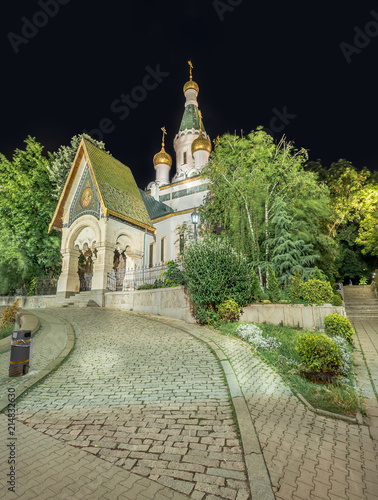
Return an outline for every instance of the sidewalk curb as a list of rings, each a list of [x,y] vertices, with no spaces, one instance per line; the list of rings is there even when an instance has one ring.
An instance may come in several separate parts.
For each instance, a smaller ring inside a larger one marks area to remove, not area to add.
[[[70,323],[64,319],[53,315],[54,319],[59,319],[63,323],[66,328],[67,334],[67,341],[66,345],[59,355],[44,368],[37,373],[32,377],[29,378],[15,389],[15,398],[18,398],[28,390],[42,380],[61,364],[68,356],[71,352],[74,346],[75,342],[75,337],[73,329]],[[0,413],[4,411],[7,406],[8,406],[9,402],[7,397],[0,398]]]
[[[242,393],[235,374],[229,361],[219,346],[195,333],[190,331],[190,327],[186,327],[182,325],[176,325],[162,319],[150,316],[146,313],[138,313],[133,313],[140,315],[185,332],[196,338],[210,347],[219,361],[226,379],[239,428],[240,436],[242,443],[249,484],[252,500],[273,500],[275,499],[268,471],[252,419],[244,397]]]

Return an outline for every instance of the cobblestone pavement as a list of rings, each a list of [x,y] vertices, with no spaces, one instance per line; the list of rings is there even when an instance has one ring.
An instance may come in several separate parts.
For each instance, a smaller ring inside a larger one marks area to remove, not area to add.
[[[38,315],[40,319],[41,329],[33,336],[33,350],[30,362],[30,369],[27,375],[20,377],[9,377],[9,367],[10,349],[0,354],[0,399],[7,394],[8,386],[16,387],[22,384],[43,369],[60,354],[66,345],[67,339],[67,333],[65,327],[59,319],[53,317],[49,317],[49,321],[45,321],[43,313],[38,311]]]
[[[274,371],[255,356],[249,347],[241,340],[224,336],[212,331],[193,326],[192,331],[218,345],[229,358],[248,405],[260,442],[275,494],[277,499],[288,500],[355,500],[359,499],[378,500],[378,442],[372,439],[366,425],[349,424],[344,421],[318,415],[312,412],[297,399]]]
[[[351,319],[351,321],[356,333],[356,338],[355,343],[358,350],[356,358],[358,365],[357,387],[362,395],[366,398],[366,403],[367,417],[374,439],[378,441],[378,318]]]
[[[183,493],[194,499],[209,499],[222,498],[242,500],[250,498],[243,456],[223,374],[218,362],[207,346],[186,333],[131,313],[89,308],[91,309],[49,309],[45,311],[63,317],[73,325],[77,339],[75,350],[64,364],[17,403],[18,419],[37,431],[65,442],[93,456]]]

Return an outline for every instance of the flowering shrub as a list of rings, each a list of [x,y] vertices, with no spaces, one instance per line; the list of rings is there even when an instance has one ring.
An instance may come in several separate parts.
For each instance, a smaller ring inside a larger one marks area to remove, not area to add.
[[[225,321],[226,322],[233,322],[238,321],[239,318],[241,313],[240,308],[236,301],[232,299],[227,299],[219,305],[218,310],[218,314],[221,320]]]
[[[265,350],[269,350],[278,349],[282,344],[274,337],[263,337],[262,332],[260,328],[253,324],[248,324],[244,325],[241,325],[237,328],[236,333],[239,336],[255,347],[257,349]]]
[[[336,375],[341,373],[342,364],[341,351],[341,347],[335,341],[324,334],[309,333],[301,336],[297,343],[296,349],[301,359],[302,364],[310,371],[331,375]]]
[[[340,336],[335,336],[331,338],[340,348],[341,367],[340,367],[339,371],[341,375],[347,376],[350,370],[350,369],[352,362],[352,357],[347,347],[347,342],[344,337]]]

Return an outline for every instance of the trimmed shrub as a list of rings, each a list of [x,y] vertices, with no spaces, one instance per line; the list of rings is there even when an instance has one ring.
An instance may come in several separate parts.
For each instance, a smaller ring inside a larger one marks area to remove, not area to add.
[[[210,308],[216,311],[221,303],[230,298],[234,299],[241,307],[251,302],[251,277],[250,266],[245,256],[237,253],[226,239],[208,237],[202,241],[194,242],[185,248],[183,257],[184,275],[194,307],[194,312],[202,323],[204,318],[203,312]]]
[[[334,306],[342,306],[342,298],[339,293],[335,293],[332,299],[331,304]]]
[[[7,325],[13,325],[15,321],[17,312],[19,305],[20,299],[17,299],[11,306],[7,306],[3,312],[2,315],[1,319],[0,328],[4,328]]]
[[[329,282],[316,279],[311,279],[302,285],[302,296],[305,301],[309,304],[314,304],[320,306],[326,303],[331,303],[334,294],[331,286]]]
[[[218,308],[218,314],[220,319],[225,322],[235,322],[239,319],[241,312],[240,308],[236,301],[232,299],[228,299],[221,303]]]
[[[341,373],[342,365],[341,349],[339,345],[325,334],[305,334],[300,337],[297,343],[296,349],[301,359],[302,364],[311,372],[318,372],[329,375],[336,375]]]
[[[267,276],[268,292],[269,300],[271,300],[271,302],[276,303],[280,300],[280,292],[276,276],[270,264],[268,264],[267,271]]]
[[[334,336],[340,336],[350,343],[351,343],[354,331],[348,318],[339,314],[329,314],[331,315],[326,315],[324,320],[325,326],[325,331],[327,335]]]

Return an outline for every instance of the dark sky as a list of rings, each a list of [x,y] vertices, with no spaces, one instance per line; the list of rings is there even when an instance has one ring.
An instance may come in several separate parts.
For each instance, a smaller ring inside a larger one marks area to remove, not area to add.
[[[249,0],[205,0],[149,2],[107,0],[97,3],[87,0],[30,0],[7,3],[0,20],[1,82],[2,93],[0,151],[10,157],[15,147],[22,147],[27,134],[34,136],[51,152],[84,130],[90,131],[105,123],[104,143],[113,155],[131,168],[140,187],[144,188],[155,177],[151,158],[160,148],[161,128],[164,124],[168,132],[166,149],[173,156],[173,139],[178,130],[184,107],[183,85],[188,79],[188,58],[194,66],[193,78],[200,86],[199,102],[206,129],[212,139],[227,132],[247,133],[258,125],[277,128],[276,139],[284,133],[298,146],[308,148],[311,159],[321,158],[326,166],[342,157],[351,161],[358,167],[378,168],[377,131],[378,101],[378,1],[354,2],[253,2]],[[128,112],[119,101],[122,94],[133,96]],[[157,84],[146,75],[159,68],[162,74]],[[43,4],[50,14],[41,14]]]

